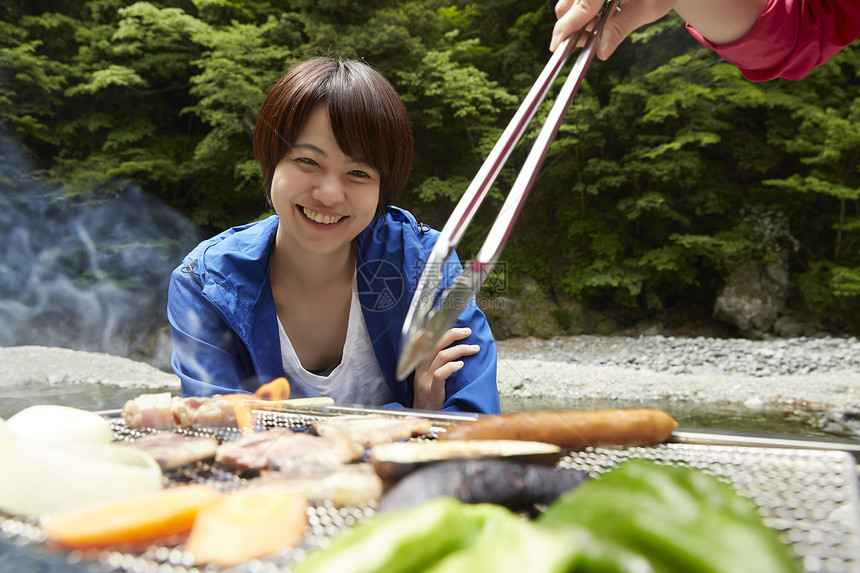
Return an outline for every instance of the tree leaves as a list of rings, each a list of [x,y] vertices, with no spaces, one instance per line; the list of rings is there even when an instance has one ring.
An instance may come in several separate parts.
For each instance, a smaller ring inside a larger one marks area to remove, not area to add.
[[[268,213],[250,143],[257,113],[267,90],[291,64],[318,53],[363,58],[390,79],[405,100],[416,137],[416,160],[402,205],[436,228],[441,227],[550,56],[547,49],[555,16],[546,2],[417,0],[197,0],[192,3],[73,0],[61,3],[14,3],[0,7],[0,128],[20,143],[39,171],[26,175],[64,184],[74,196],[118,193],[129,180],[213,232]],[[860,258],[860,51],[852,45],[801,81],[748,82],[737,69],[694,41],[673,13],[631,35],[608,61],[594,61],[563,123],[502,256],[513,290],[519,275],[532,275],[547,289],[605,307],[652,309],[713,299],[731,264],[773,255],[774,249],[790,252],[797,298],[820,311],[842,316],[860,308],[856,279]],[[532,125],[514,152],[458,250],[465,259],[478,249],[540,126]],[[17,166],[2,165],[3,181],[16,181]],[[551,105],[552,93],[536,115],[539,122]]]

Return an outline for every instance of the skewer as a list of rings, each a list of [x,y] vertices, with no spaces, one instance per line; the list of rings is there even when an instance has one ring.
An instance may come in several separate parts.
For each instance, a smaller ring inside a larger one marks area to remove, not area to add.
[[[335,401],[329,397],[310,397],[306,398],[299,398],[280,400],[261,400],[249,399],[245,402],[250,405],[252,409],[263,410],[302,409],[324,408],[335,404]]]

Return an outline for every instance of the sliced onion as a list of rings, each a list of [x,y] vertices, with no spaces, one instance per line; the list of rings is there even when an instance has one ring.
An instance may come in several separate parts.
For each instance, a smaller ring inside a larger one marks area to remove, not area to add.
[[[10,417],[7,421],[10,429],[23,441],[51,444],[64,443],[82,443],[107,444],[112,442],[114,438],[110,423],[102,416],[93,412],[60,405],[35,405],[24,409]]]
[[[89,503],[162,488],[162,471],[152,457],[139,450],[111,444],[75,443],[46,444],[38,441],[23,440],[11,430],[9,423],[0,419],[0,510],[10,514],[33,517],[81,506]]]

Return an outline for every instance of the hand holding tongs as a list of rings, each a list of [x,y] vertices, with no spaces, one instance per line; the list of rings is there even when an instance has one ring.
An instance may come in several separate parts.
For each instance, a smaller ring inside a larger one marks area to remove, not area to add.
[[[598,15],[592,31],[581,30],[573,37],[565,39],[555,52],[455,208],[442,230],[423,270],[402,330],[402,347],[397,370],[397,378],[403,380],[424,360],[431,355],[442,336],[453,324],[483,284],[495,265],[554,137],[596,51],[602,30],[611,13],[618,8],[619,0],[607,0]],[[546,120],[502,208],[477,256],[454,280],[452,285],[440,294],[443,266],[459,242],[500,171],[556,79],[582,34],[588,34],[585,43]]]

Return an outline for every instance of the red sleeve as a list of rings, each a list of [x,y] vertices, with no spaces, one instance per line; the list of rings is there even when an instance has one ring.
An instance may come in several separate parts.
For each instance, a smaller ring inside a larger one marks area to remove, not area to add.
[[[766,9],[746,36],[736,42],[717,46],[707,40],[696,30],[688,25],[688,29],[695,39],[740,69],[746,79],[753,81],[766,81],[778,78],[797,80],[804,78],[813,68],[826,62],[844,47],[852,43],[860,34],[860,0],[769,0]]]

